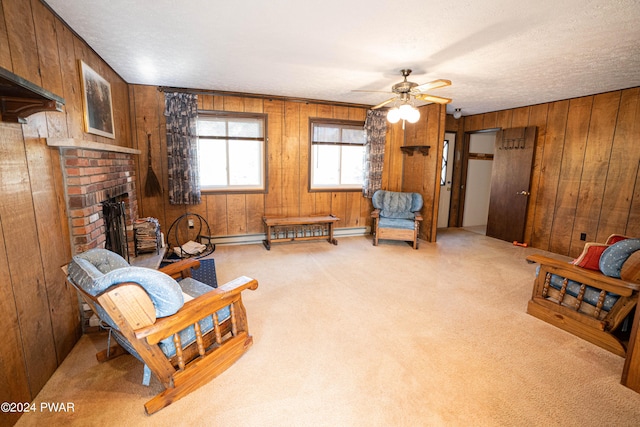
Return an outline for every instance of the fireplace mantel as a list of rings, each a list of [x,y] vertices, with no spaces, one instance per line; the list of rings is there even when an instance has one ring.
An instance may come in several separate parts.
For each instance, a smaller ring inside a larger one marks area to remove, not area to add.
[[[133,154],[139,155],[141,151],[137,149],[110,144],[103,143],[72,138],[46,138],[47,145],[52,147],[69,148],[77,148],[94,150],[99,151],[103,151]]]

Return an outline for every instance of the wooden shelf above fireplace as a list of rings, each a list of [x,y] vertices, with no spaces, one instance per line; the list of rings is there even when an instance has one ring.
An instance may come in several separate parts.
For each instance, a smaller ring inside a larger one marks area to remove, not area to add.
[[[72,138],[47,138],[46,142],[48,146],[66,148],[77,148],[94,150],[99,151],[105,151],[132,154],[140,154],[141,150],[116,145],[78,139]]]

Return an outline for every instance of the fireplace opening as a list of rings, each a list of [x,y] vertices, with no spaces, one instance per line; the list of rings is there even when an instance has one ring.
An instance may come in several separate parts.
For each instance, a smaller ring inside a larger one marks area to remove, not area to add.
[[[106,239],[105,244],[105,248],[119,254],[129,262],[129,254],[127,233],[126,226],[126,216],[125,203],[124,199],[129,195],[124,194],[120,196],[113,197],[102,202],[102,208]]]

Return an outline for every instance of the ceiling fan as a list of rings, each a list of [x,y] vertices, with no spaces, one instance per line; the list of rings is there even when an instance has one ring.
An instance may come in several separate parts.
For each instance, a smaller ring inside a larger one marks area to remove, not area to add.
[[[394,101],[399,100],[402,104],[406,104],[410,102],[412,97],[422,101],[426,101],[431,103],[446,104],[451,102],[452,99],[430,95],[425,93],[430,90],[451,85],[451,80],[439,79],[423,84],[419,84],[406,80],[413,70],[410,69],[402,69],[401,72],[404,78],[403,81],[392,86],[392,92],[398,95],[380,103],[371,109],[378,109]]]

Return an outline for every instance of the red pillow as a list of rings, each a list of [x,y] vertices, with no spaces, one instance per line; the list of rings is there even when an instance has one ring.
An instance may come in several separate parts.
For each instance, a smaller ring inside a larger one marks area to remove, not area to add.
[[[623,240],[630,238],[628,237],[623,235],[617,234],[613,234],[609,236],[606,241],[606,244],[611,245]]]
[[[590,242],[586,243],[582,253],[579,257],[572,261],[572,264],[584,268],[593,270],[600,271],[599,264],[600,258],[605,249],[606,249],[611,245],[600,243]]]

